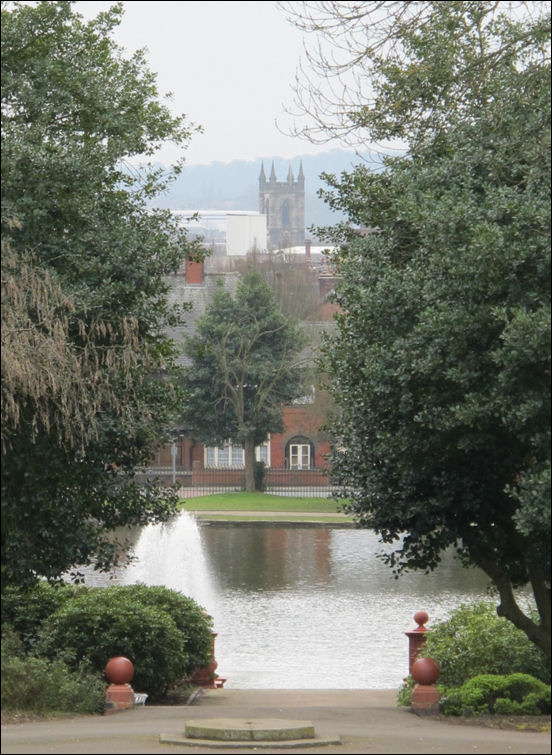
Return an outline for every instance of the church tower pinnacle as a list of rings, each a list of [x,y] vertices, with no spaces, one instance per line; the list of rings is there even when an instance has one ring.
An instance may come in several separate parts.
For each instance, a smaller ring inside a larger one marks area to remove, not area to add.
[[[305,245],[305,179],[301,162],[297,181],[295,180],[291,163],[290,163],[286,181],[278,182],[274,162],[272,161],[271,172],[267,182],[263,162],[259,179],[259,211],[267,217],[267,234],[268,248],[273,250]]]

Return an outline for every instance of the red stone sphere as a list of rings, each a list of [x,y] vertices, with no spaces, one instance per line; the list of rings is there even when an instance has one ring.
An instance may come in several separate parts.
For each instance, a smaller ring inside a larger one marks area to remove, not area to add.
[[[106,665],[105,672],[107,679],[113,684],[122,684],[129,683],[133,677],[134,673],[134,668],[132,662],[126,657],[119,656],[110,659]]]
[[[433,685],[437,680],[440,673],[440,667],[433,659],[426,657],[420,657],[414,663],[411,672],[415,682],[422,685]]]
[[[414,620],[420,627],[424,625],[428,621],[429,617],[427,613],[428,612],[423,611],[419,610],[421,611],[417,611],[414,615]]]

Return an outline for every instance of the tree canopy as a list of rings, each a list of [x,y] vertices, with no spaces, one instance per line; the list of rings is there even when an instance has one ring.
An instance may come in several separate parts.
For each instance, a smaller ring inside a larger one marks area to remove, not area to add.
[[[173,116],[163,101],[141,51],[129,57],[113,41],[112,32],[122,16],[120,4],[87,23],[67,2],[2,3],[2,164],[2,344],[6,359],[2,361],[2,581],[22,582],[43,576],[53,580],[75,565],[93,562],[104,568],[116,558],[117,546],[109,533],[117,527],[166,518],[174,508],[175,493],[152,484],[145,489],[135,481],[135,467],[146,464],[162,437],[178,398],[172,373],[173,347],[163,330],[178,314],[167,309],[165,277],[186,258],[201,255],[199,245],[190,243],[170,213],[151,208],[153,198],[179,170],[165,171],[145,163],[167,139],[185,148],[194,129],[184,116]]]
[[[255,446],[266,441],[270,432],[282,431],[282,406],[302,394],[301,364],[297,357],[303,342],[301,331],[279,311],[272,291],[259,272],[251,268],[245,272],[238,285],[235,297],[221,287],[216,291],[211,305],[198,323],[196,334],[187,339],[184,350],[191,362],[184,375],[185,408],[182,417],[182,426],[198,440],[210,444],[221,444],[229,440],[243,445],[245,452],[246,490],[254,490]]]
[[[396,569],[435,569],[445,548],[455,547],[467,565],[477,565],[488,574],[500,595],[500,611],[549,654],[550,650],[550,159],[550,18],[546,4],[528,4],[539,12],[515,19],[504,4],[487,2],[391,3],[385,40],[371,39],[371,30],[349,18],[349,28],[368,36],[370,42],[353,64],[369,79],[373,97],[349,111],[349,124],[359,139],[402,139],[407,147],[405,156],[385,159],[385,170],[377,175],[363,166],[339,178],[329,176],[328,202],[348,214],[349,222],[334,229],[333,236],[342,245],[335,260],[344,279],[336,297],[342,309],[336,336],[328,339],[323,353],[338,411],[330,425],[335,435],[334,478],[350,501],[348,507],[362,526],[374,528],[385,542],[398,544],[387,560]],[[541,620],[534,621],[516,600],[515,587],[530,584]],[[342,3],[303,3],[325,8],[337,25]],[[383,4],[355,3],[358,13]]]

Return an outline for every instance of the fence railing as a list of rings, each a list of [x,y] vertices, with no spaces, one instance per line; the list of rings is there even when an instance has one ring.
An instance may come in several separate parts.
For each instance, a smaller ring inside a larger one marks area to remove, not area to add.
[[[245,472],[243,468],[189,469],[163,467],[157,467],[144,470],[137,474],[138,479],[143,481],[157,479],[161,484],[170,485],[174,483],[180,486],[182,497],[194,497],[211,493],[241,491],[245,489]],[[297,470],[266,468],[264,476],[264,489],[267,493],[285,496],[312,497],[330,497],[335,490],[330,481],[328,470],[322,469],[301,469]]]

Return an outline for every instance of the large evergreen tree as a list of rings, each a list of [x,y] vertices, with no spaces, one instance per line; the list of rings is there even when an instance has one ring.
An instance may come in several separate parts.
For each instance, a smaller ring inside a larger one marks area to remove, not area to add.
[[[197,333],[186,341],[185,352],[191,361],[184,378],[185,409],[182,419],[182,426],[199,441],[210,444],[220,444],[228,440],[243,445],[245,453],[246,491],[254,490],[255,447],[267,440],[269,433],[281,431],[283,406],[302,393],[302,369],[297,356],[303,340],[300,330],[282,314],[277,305],[272,291],[255,269],[248,269],[239,282],[235,298],[222,288],[216,291],[212,303],[198,324]]]
[[[173,510],[174,494],[150,485],[146,491],[134,481],[134,467],[145,463],[162,436],[176,395],[170,374],[172,346],[162,330],[172,315],[166,307],[164,277],[195,251],[168,212],[151,209],[151,200],[171,176],[151,167],[137,167],[136,159],[145,160],[167,139],[185,147],[193,129],[183,117],[174,117],[162,102],[142,52],[127,58],[110,37],[120,17],[121,5],[86,23],[67,2],[2,3],[2,245],[7,254],[2,267],[3,322],[2,346],[7,358],[2,363],[2,580],[23,582],[41,576],[54,579],[72,566],[94,561],[104,567],[115,558],[115,544],[108,534],[116,527],[165,518]],[[153,378],[162,371],[165,380]]]
[[[385,542],[398,544],[388,561],[397,569],[434,569],[446,547],[455,547],[466,563],[479,566],[489,575],[500,596],[499,612],[512,621],[546,652],[550,653],[550,16],[545,4],[529,4],[537,13],[515,20],[501,4],[486,2],[391,3],[386,36],[366,45],[354,64],[369,75],[374,97],[351,112],[348,127],[369,139],[403,139],[408,154],[388,160],[381,175],[362,167],[338,179],[331,176],[327,198],[334,207],[347,212],[351,222],[335,230],[335,238],[344,243],[336,259],[344,278],[337,299],[344,311],[338,318],[338,334],[327,342],[324,353],[339,411],[332,425],[338,440],[333,458],[335,478],[349,497],[349,507],[361,525],[374,528]],[[531,586],[541,620],[533,621],[516,598],[515,587]],[[337,25],[342,4],[303,4],[322,6]],[[357,30],[360,17],[381,3],[358,3]],[[356,23],[350,16],[341,28],[350,33]]]

